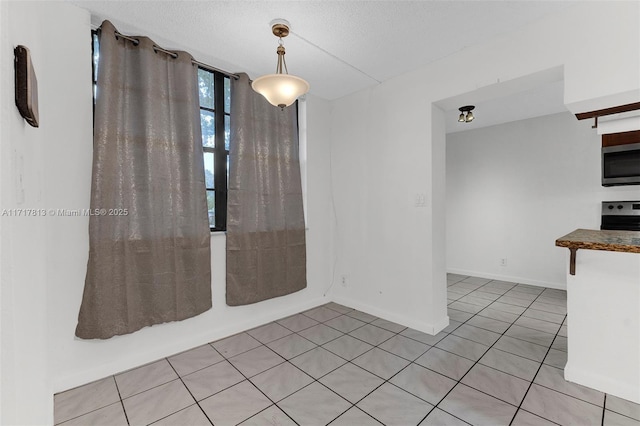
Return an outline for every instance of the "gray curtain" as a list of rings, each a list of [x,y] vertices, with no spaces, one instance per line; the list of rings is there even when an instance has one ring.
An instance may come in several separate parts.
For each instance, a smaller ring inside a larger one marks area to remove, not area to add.
[[[76,333],[79,338],[107,338],[136,331],[145,326],[190,318],[211,308],[210,234],[208,222],[198,98],[197,71],[189,54],[177,51],[177,59],[154,49],[153,40],[138,36],[139,44],[116,36],[114,26],[106,20],[100,29],[100,50],[94,128],[94,143],[91,209],[99,214],[90,217],[89,227],[90,249],[85,285]]]
[[[298,291],[306,287],[306,255],[305,232],[298,148],[297,114],[295,104],[282,110],[269,104],[262,96],[253,91],[245,74],[241,74],[239,80],[232,80],[231,91],[230,168],[227,213],[227,279],[226,298],[227,304],[232,306],[249,304]]]

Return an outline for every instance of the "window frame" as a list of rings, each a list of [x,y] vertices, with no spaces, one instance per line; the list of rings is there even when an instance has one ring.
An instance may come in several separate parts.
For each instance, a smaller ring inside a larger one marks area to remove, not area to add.
[[[203,145],[203,153],[212,153],[214,158],[214,188],[206,187],[207,192],[213,190],[215,195],[215,223],[213,227],[210,227],[211,232],[222,232],[226,231],[227,206],[227,197],[228,187],[227,176],[228,172],[227,167],[227,162],[229,154],[229,150],[225,148],[225,117],[230,116],[230,112],[225,111],[225,82],[229,77],[219,72],[198,66],[198,69],[212,74],[214,85],[214,108],[210,108],[202,105],[199,106],[200,111],[206,111],[214,114],[214,124],[215,132],[214,147],[210,147]]]

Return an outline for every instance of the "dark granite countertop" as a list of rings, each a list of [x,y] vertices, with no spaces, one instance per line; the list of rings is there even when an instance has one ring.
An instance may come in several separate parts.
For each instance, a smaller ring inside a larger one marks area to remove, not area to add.
[[[619,252],[640,253],[640,231],[626,231],[598,230],[578,229],[556,240],[555,246],[564,247],[575,250],[582,249],[597,250]]]

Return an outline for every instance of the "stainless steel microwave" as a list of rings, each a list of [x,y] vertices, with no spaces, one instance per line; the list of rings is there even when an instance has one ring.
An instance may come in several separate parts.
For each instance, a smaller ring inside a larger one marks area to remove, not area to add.
[[[640,143],[634,143],[621,145],[602,147],[602,186],[631,185],[640,185]]]

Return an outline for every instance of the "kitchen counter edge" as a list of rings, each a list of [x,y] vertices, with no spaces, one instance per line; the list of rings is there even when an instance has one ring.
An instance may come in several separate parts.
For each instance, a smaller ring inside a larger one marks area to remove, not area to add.
[[[582,249],[608,251],[617,252],[640,253],[640,231],[599,230],[578,229],[556,240],[555,246],[564,247],[571,249]]]

